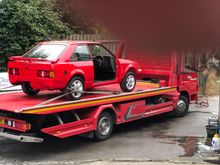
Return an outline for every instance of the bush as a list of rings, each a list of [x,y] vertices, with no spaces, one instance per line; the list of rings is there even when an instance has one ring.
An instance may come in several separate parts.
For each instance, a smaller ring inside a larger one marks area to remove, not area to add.
[[[67,25],[62,22],[61,19],[62,14],[56,10],[56,1],[54,0],[2,0],[0,3],[0,58],[3,62],[2,64],[0,61],[0,68],[5,68],[8,56],[15,55],[21,55],[35,45],[38,41],[50,40],[54,38],[59,38],[57,36],[69,34],[70,30]]]

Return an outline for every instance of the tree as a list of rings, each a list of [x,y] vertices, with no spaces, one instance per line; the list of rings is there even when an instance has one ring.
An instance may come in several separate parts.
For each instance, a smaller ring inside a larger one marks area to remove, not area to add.
[[[93,34],[101,33],[105,33],[107,31],[103,26],[93,19],[90,18],[83,14],[83,13],[79,8],[78,4],[73,0],[57,0],[58,3],[57,8],[63,12],[63,18],[64,22],[67,22],[72,30],[76,33]]]
[[[38,41],[50,40],[56,38],[60,35],[69,34],[70,30],[67,25],[61,21],[62,15],[56,8],[57,1],[53,0],[1,0],[0,3],[0,60],[5,61],[9,55],[19,55],[25,52],[35,45]]]

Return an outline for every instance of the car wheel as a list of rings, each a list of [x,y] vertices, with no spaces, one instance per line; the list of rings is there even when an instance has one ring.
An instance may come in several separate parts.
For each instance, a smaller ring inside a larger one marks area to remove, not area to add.
[[[136,78],[134,73],[132,72],[127,72],[126,75],[123,80],[120,84],[121,89],[125,92],[130,92],[135,88],[136,84]]]
[[[177,117],[181,117],[185,116],[188,112],[189,106],[189,102],[186,96],[180,95],[178,102],[176,107],[172,113],[173,115]]]
[[[22,84],[22,89],[24,93],[30,96],[33,96],[37,94],[37,92],[38,94],[40,90],[38,89],[33,89],[30,84],[29,82],[26,82]]]
[[[112,115],[108,112],[102,112],[99,117],[98,121],[97,122],[97,129],[95,131],[94,136],[95,134],[95,139],[101,141],[101,140],[105,140],[107,139],[111,136],[113,129],[113,119]]]
[[[84,91],[84,82],[81,77],[75,76],[77,77],[72,78],[67,87],[65,91],[70,93],[66,95],[67,99],[71,100],[75,100],[80,99],[83,94],[82,92]],[[73,92],[70,92],[71,91]]]

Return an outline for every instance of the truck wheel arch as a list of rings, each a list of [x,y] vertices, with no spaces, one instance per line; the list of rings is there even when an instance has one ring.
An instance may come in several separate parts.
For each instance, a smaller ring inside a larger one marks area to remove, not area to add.
[[[115,111],[111,108],[108,108],[104,109],[101,113],[105,111],[108,112],[112,115],[113,119],[113,123],[116,124],[116,115]]]
[[[180,97],[181,95],[186,97],[187,98],[189,103],[190,103],[190,96],[188,92],[186,91],[181,91],[180,93]]]
[[[117,118],[117,112],[115,108],[114,109],[113,105],[102,105],[104,106],[100,106],[95,113],[94,118],[95,118],[95,122],[97,125],[98,119],[101,113],[105,111],[110,113],[112,115],[113,119],[113,123],[116,124],[118,123]]]

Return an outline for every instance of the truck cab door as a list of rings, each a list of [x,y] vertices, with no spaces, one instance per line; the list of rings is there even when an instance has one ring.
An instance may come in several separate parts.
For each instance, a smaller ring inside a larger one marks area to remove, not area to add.
[[[198,89],[198,78],[195,66],[195,60],[194,56],[195,56],[192,51],[185,51],[181,53],[180,58],[179,83],[179,87],[180,91],[186,91],[188,92],[191,99],[190,101],[194,101],[197,99]]]

